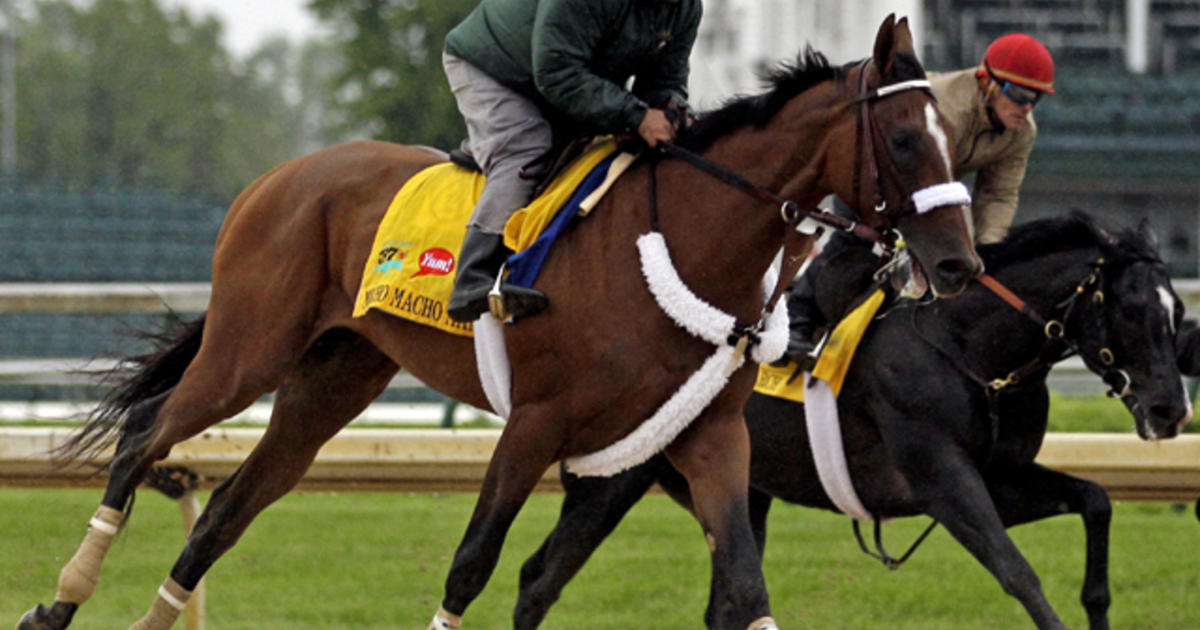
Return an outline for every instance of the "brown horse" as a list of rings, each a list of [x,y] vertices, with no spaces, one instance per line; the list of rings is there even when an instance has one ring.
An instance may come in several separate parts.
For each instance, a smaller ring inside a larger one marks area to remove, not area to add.
[[[258,513],[297,484],[322,445],[368,405],[402,365],[434,390],[487,409],[470,340],[373,311],[357,319],[351,313],[376,228],[395,191],[414,173],[445,158],[432,150],[375,142],[355,142],[333,147],[281,165],[253,182],[235,201],[216,241],[211,304],[205,316],[155,356],[148,356],[76,437],[71,455],[84,455],[117,440],[106,492],[79,551],[62,571],[55,603],[30,610],[19,623],[20,630],[63,629],[94,589],[104,555],[148,469],[176,444],[239,412],[266,392],[276,391],[274,410],[264,437],[238,471],[215,491],[147,615],[133,625],[136,630],[165,630],[206,570],[231,547]],[[632,432],[689,379],[714,349],[664,316],[635,263],[635,240],[651,226],[650,166],[640,163],[619,180],[589,217],[561,237],[536,285],[551,298],[548,310],[504,328],[512,371],[512,411],[488,468],[473,516],[455,555],[435,627],[452,627],[492,574],[507,530],[540,476],[557,460],[596,452]],[[856,67],[834,68],[810,50],[763,95],[738,100],[700,120],[681,144],[807,209],[831,192],[861,202],[861,212],[879,227],[887,218],[903,235],[940,295],[954,295],[980,270],[958,202],[932,204],[919,193],[952,186],[944,127],[927,89],[906,22],[889,17],[879,30],[872,59]],[[802,256],[810,239],[779,219],[780,211],[674,158],[657,165],[657,224],[679,276],[696,295],[744,323],[758,320],[764,306],[762,279],[786,240],[788,256]],[[774,628],[747,509],[749,444],[742,412],[756,373],[748,364],[732,372],[726,385],[664,452],[687,480],[712,553],[712,598],[705,619],[713,629]]]

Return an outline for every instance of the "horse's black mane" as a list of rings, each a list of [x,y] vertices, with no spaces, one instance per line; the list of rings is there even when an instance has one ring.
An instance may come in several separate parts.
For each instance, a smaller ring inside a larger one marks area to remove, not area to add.
[[[831,66],[824,55],[806,45],[794,62],[781,64],[769,72],[763,79],[769,90],[757,95],[737,97],[717,109],[701,114],[693,125],[684,131],[677,140],[679,144],[693,151],[702,151],[710,146],[718,138],[736,129],[747,126],[762,127],[791,99],[814,86],[826,81],[845,78],[849,66],[839,67]]]
[[[1032,221],[1014,226],[1002,243],[982,245],[976,248],[989,270],[995,270],[1010,264],[1027,261],[1033,258],[1051,253],[1082,249],[1099,249],[1104,257],[1106,264],[1122,265],[1137,261],[1161,262],[1156,246],[1145,234],[1133,229],[1124,229],[1113,231],[1100,227],[1092,217],[1076,209],[1065,216]]]
[[[806,45],[794,62],[782,62],[762,77],[768,91],[756,95],[735,97],[717,109],[701,114],[694,124],[683,132],[677,140],[680,145],[693,151],[704,151],[717,139],[737,129],[748,126],[762,127],[791,100],[801,93],[823,82],[844,79],[850,70],[861,63],[857,61],[841,66],[831,66],[824,54]],[[893,82],[925,78],[924,69],[914,54],[899,52],[893,56],[888,80]]]

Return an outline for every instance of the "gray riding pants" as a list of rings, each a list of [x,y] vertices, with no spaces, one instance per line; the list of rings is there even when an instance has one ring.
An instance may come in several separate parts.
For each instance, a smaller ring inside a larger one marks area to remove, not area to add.
[[[480,165],[488,179],[468,224],[490,234],[502,233],[505,222],[517,210],[527,205],[537,181],[520,177],[522,167],[529,165],[551,148],[553,140],[551,128],[534,102],[500,83],[461,58],[443,52],[443,67],[468,131],[467,149]]]

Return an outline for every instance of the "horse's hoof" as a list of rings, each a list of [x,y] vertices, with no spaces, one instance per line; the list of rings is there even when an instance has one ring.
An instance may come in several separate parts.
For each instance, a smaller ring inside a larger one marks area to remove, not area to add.
[[[460,630],[462,619],[460,615],[455,615],[446,611],[444,608],[439,608],[427,630]]]
[[[23,615],[16,626],[16,630],[61,630],[67,627],[77,608],[77,604],[67,604],[57,602],[48,608],[40,604]]]
[[[50,627],[39,621],[47,616],[46,611],[43,605],[39,604],[37,606],[24,614],[19,621],[15,630],[43,630]]]
[[[748,626],[747,630],[778,630],[776,623],[772,617],[764,617],[754,621]]]

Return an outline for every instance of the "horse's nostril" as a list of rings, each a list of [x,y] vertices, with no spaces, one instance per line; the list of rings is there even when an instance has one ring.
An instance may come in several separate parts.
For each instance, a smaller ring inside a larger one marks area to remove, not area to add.
[[[940,261],[936,264],[935,268],[938,275],[943,278],[950,279],[957,283],[964,283],[973,274],[972,266],[965,260],[952,258]]]
[[[1148,409],[1152,417],[1162,419],[1174,423],[1179,421],[1185,417],[1187,410],[1179,406],[1167,404],[1153,405]]]

